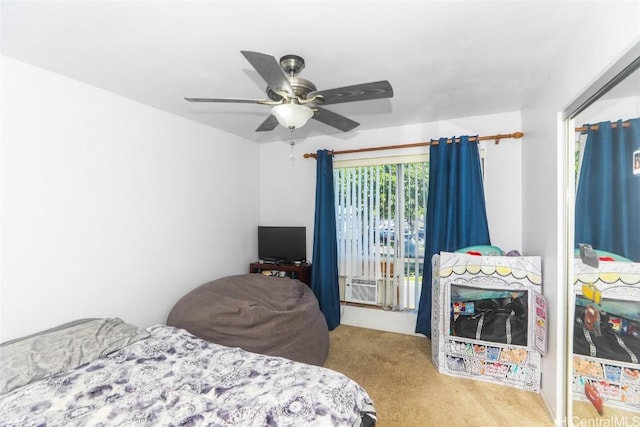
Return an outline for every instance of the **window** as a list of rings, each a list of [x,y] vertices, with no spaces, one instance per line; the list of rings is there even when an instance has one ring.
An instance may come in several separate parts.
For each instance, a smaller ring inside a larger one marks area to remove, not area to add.
[[[577,191],[577,187],[579,179],[580,169],[584,152],[587,136],[586,132],[576,132],[575,137],[575,149],[574,182],[575,184],[574,188],[574,192]]]
[[[338,161],[334,162],[339,270],[339,275],[344,278],[357,278],[375,281],[378,290],[376,303],[386,309],[401,310],[414,310],[418,302],[422,279],[425,237],[425,213],[427,197],[429,168],[428,157],[424,155],[395,157],[354,161]]]

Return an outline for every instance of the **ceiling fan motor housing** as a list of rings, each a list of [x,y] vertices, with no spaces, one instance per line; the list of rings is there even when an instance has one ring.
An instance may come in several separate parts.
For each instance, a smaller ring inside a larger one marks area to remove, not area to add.
[[[286,55],[280,58],[280,65],[287,76],[287,78],[294,92],[295,97],[302,99],[306,99],[307,94],[317,90],[316,86],[310,81],[296,76],[304,69],[305,63],[302,57],[295,55]],[[267,95],[271,100],[278,101],[282,100],[282,96],[270,87],[267,87],[266,91]]]
[[[311,82],[305,79],[297,77],[287,77],[288,80],[294,92],[294,96],[305,100],[308,93],[313,92],[317,90],[315,85]],[[279,101],[283,98],[270,87],[267,87],[266,92],[269,98],[275,101]]]

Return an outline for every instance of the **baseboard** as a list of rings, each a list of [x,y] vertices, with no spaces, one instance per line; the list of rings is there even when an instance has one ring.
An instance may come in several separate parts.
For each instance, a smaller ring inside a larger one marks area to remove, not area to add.
[[[559,419],[555,416],[554,411],[552,411],[551,407],[544,394],[541,389],[540,393],[543,403],[545,406],[549,415],[553,421],[555,427],[568,427],[569,425],[567,422],[567,418],[565,417]]]
[[[417,314],[415,311],[397,311],[383,310],[379,308],[371,308],[347,305],[341,305],[341,324],[403,334],[410,335],[424,336],[425,335],[415,333]]]

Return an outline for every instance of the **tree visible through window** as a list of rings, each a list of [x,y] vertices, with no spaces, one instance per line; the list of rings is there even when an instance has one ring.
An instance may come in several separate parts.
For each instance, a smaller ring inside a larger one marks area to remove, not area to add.
[[[424,156],[415,161],[370,165],[341,167],[338,161],[335,166],[336,203],[339,275],[346,278],[360,278],[374,280],[378,283],[378,301],[384,308],[398,310],[415,310],[422,280],[425,234],[424,222],[427,197],[429,166]]]

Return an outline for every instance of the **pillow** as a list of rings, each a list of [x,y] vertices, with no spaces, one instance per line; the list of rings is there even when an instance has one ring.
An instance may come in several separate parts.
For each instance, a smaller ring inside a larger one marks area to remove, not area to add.
[[[456,250],[455,252],[462,253],[467,253],[475,255],[490,256],[503,256],[504,252],[498,247],[489,245],[476,245],[474,246],[470,246]]]
[[[16,388],[92,361],[149,336],[148,332],[144,329],[124,323],[121,319],[113,318],[104,319],[83,319],[71,322],[31,335],[13,340],[0,344],[0,394],[7,393]]]

